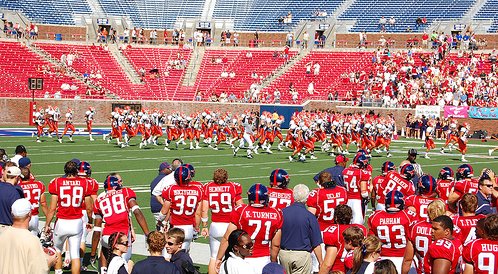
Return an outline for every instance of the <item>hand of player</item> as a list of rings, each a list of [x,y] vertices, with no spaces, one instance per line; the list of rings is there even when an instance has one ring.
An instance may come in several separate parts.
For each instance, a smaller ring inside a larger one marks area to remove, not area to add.
[[[136,239],[136,235],[134,230],[132,230],[131,233],[131,237],[132,243],[134,243]]]
[[[47,235],[51,233],[51,228],[50,227],[46,225],[47,226],[45,226],[43,231],[44,231],[46,235],[47,233]]]
[[[203,227],[205,228],[202,228],[201,235],[205,238],[207,238],[209,235],[209,229],[207,227]]]
[[[215,265],[215,269],[218,274],[219,272],[221,267],[222,261],[218,259],[216,259]]]
[[[93,224],[89,223],[87,223],[86,226],[87,231],[91,231],[93,228]]]

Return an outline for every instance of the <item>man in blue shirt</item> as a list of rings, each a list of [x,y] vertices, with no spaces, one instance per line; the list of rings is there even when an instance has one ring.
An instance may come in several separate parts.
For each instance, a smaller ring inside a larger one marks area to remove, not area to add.
[[[323,260],[321,246],[323,242],[318,222],[315,216],[307,210],[305,205],[309,193],[309,189],[306,185],[298,184],[293,188],[293,194],[295,202],[289,206],[283,209],[283,223],[281,233],[281,239],[279,255],[280,264],[286,269],[286,273],[310,273],[312,268],[311,252],[314,252],[321,266]]]
[[[480,214],[487,215],[493,214],[497,213],[496,208],[491,205],[492,201],[491,202],[494,188],[494,183],[493,185],[494,178],[492,179],[487,173],[483,173],[480,178],[478,184],[478,191],[476,194],[478,202],[478,207],[476,211],[476,215]]]
[[[159,173],[153,180],[150,185],[151,195],[150,200],[150,204],[151,212],[152,212],[154,216],[158,215],[162,207],[162,205],[152,193],[152,191],[156,186],[164,177],[172,172],[171,166],[168,162],[164,162],[160,164],[159,169]]]
[[[316,183],[318,182],[319,175],[324,172],[329,172],[332,176],[332,180],[339,186],[345,187],[342,173],[345,168],[347,163],[349,160],[347,157],[342,154],[338,154],[335,158],[335,164],[337,164],[333,167],[328,168],[316,174],[313,178]]]
[[[21,170],[16,166],[10,166],[6,168],[5,182],[0,182],[0,232],[4,226],[11,226],[13,222],[11,213],[11,209],[12,205],[17,199],[24,198],[24,193],[23,195],[22,189],[16,187],[16,186],[20,180]]]

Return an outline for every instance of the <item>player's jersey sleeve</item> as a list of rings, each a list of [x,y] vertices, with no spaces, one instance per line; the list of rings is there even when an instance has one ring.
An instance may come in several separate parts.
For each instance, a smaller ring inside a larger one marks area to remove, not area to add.
[[[317,202],[319,191],[318,189],[315,189],[311,191],[307,199],[306,205],[309,207],[317,208]]]
[[[371,173],[365,170],[361,170],[360,173],[360,181],[369,181],[371,178]]]
[[[126,192],[125,197],[126,203],[128,204],[130,200],[135,199],[137,198],[136,194],[132,189],[128,188],[126,188]]]
[[[433,260],[438,259],[446,259],[453,263],[456,252],[456,248],[452,242],[450,240],[446,239],[441,239],[436,241],[432,244],[428,250],[428,252]]]
[[[333,246],[339,248],[339,247],[341,244],[339,241],[339,227],[336,225],[330,225],[323,233],[323,241],[326,246]]]
[[[161,195],[163,198],[164,199],[171,202],[173,197],[171,197],[171,195],[172,191],[171,191],[174,186],[175,185],[171,185],[167,187],[163,190]]]
[[[49,184],[49,193],[52,195],[59,195],[58,193],[57,178],[53,179]]]
[[[241,184],[234,182],[232,182],[232,183],[234,187],[234,202],[239,200],[242,199],[242,188]]]
[[[239,228],[240,228],[240,218],[243,211],[243,207],[244,209],[246,205],[240,205],[236,207],[235,208],[231,213],[230,216],[230,222],[234,224]]]
[[[465,263],[472,264],[472,265],[474,264],[472,256],[474,254],[471,254],[475,251],[474,248],[474,244],[479,240],[475,240],[468,243],[468,244],[464,246],[463,251],[463,256],[462,256]],[[478,249],[477,252],[479,252],[479,250]]]
[[[377,220],[378,211],[376,211],[370,215],[369,219],[368,220],[368,226],[369,228],[368,235],[376,235],[376,226]]]
[[[462,181],[457,181],[456,183],[455,181],[454,189],[455,193],[456,193],[460,196],[461,196],[466,192],[465,189],[465,183]]]
[[[98,182],[94,179],[92,178],[91,182],[92,182],[91,196],[92,195],[97,195],[98,193],[99,186]]]
[[[405,201],[405,205],[406,207],[413,206],[411,207],[416,207],[415,200],[416,200],[416,196],[415,195],[411,195],[407,197]]]
[[[211,182],[206,183],[203,187],[203,191],[202,194],[203,192],[202,199],[204,201],[209,201],[209,197],[207,196],[209,196],[208,189],[209,185],[213,183]]]

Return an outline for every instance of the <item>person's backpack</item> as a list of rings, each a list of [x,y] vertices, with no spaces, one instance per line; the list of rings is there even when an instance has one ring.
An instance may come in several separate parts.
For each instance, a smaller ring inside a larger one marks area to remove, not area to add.
[[[182,268],[184,272],[188,274],[201,274],[197,267],[187,261],[185,261],[184,263],[183,261]]]

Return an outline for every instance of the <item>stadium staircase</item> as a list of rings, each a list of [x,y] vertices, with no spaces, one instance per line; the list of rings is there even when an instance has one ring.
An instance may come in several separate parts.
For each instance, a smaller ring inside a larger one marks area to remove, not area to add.
[[[206,49],[203,47],[196,47],[193,52],[191,59],[187,68],[186,67],[185,75],[182,81],[182,86],[185,87],[190,87],[194,86],[195,82],[195,80],[199,72],[202,62],[203,61]]]
[[[138,73],[131,64],[128,60],[122,53],[119,49],[117,44],[110,44],[109,47],[109,51],[123,69],[123,70],[127,76],[130,81],[135,84],[142,84]]]
[[[263,80],[261,84],[261,88],[263,89],[270,85],[272,82],[289,71],[289,69],[293,67],[295,64],[299,62],[309,54],[310,50],[306,50],[306,51],[302,50],[295,55],[283,66],[279,68]]]

